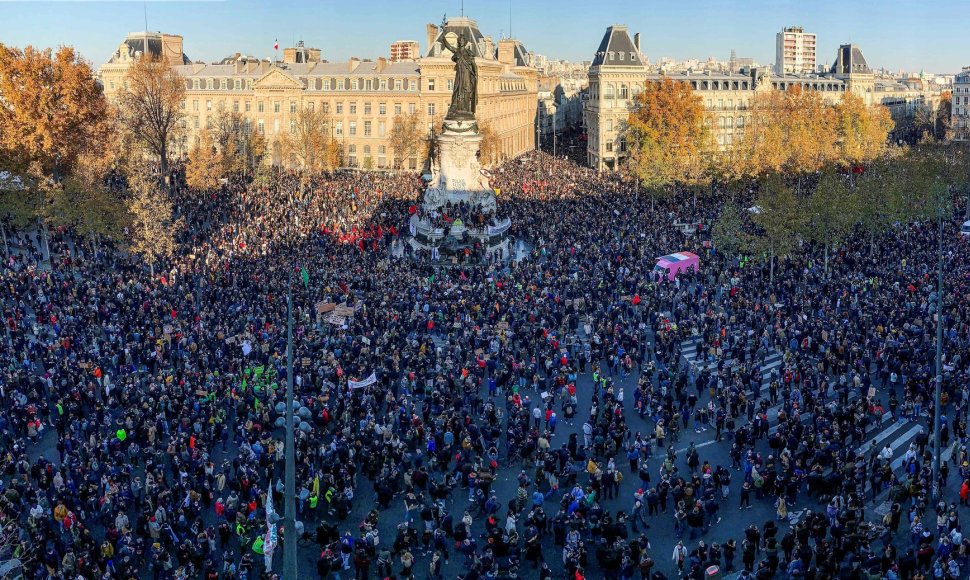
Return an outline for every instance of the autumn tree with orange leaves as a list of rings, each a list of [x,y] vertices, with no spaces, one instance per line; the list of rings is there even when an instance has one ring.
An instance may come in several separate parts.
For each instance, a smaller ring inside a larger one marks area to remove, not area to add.
[[[659,193],[674,183],[694,181],[703,175],[704,159],[710,149],[710,135],[705,123],[705,113],[702,99],[694,94],[690,84],[665,78],[655,82],[647,82],[643,91],[636,95],[627,123],[626,139],[631,152],[627,167],[637,176],[644,187],[653,194]]]

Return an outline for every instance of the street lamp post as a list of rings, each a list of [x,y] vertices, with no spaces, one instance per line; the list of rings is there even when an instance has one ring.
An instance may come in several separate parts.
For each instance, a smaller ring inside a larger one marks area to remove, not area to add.
[[[936,350],[936,376],[934,398],[934,455],[932,471],[933,475],[932,490],[934,499],[939,499],[941,492],[939,484],[941,445],[941,390],[943,377],[942,373],[943,305],[943,236],[944,230],[943,207],[943,198],[941,193],[937,201],[938,233],[937,307],[936,312],[937,317]]]
[[[291,262],[288,266],[287,287],[287,373],[286,406],[285,418],[286,422],[285,463],[284,531],[285,535],[284,552],[284,580],[297,579],[297,550],[295,500],[295,450],[294,415],[293,349],[292,280],[292,272],[293,266]]]

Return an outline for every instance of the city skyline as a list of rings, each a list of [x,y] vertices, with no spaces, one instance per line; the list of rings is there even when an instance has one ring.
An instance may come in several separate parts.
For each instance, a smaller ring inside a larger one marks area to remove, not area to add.
[[[483,33],[498,39],[511,33],[529,50],[548,57],[576,62],[591,60],[602,30],[617,22],[642,35],[642,51],[653,63],[665,56],[678,60],[715,58],[726,61],[730,50],[766,65],[774,62],[775,34],[785,26],[799,26],[818,35],[818,63],[831,63],[840,43],[858,43],[874,68],[954,74],[970,62],[970,40],[960,33],[959,19],[946,18],[947,2],[932,0],[916,5],[894,1],[877,3],[868,0],[847,4],[824,0],[805,6],[789,0],[751,0],[740,7],[726,0],[712,0],[673,7],[653,1],[611,11],[574,0],[555,2],[517,2],[511,9],[481,0],[465,0],[464,15],[476,20]],[[299,39],[322,50],[323,58],[334,62],[354,57],[375,59],[388,56],[390,44],[398,40],[415,40],[425,52],[424,24],[440,22],[441,15],[459,16],[463,7],[460,0],[428,0],[418,9],[381,0],[351,4],[324,2],[317,4],[263,3],[231,0],[226,2],[0,2],[0,37],[7,45],[44,47],[70,44],[97,67],[107,60],[127,33],[145,29],[146,11],[149,30],[183,35],[186,53],[191,59],[211,62],[238,52],[262,58],[274,57],[273,43],[278,40],[281,48],[294,45]]]

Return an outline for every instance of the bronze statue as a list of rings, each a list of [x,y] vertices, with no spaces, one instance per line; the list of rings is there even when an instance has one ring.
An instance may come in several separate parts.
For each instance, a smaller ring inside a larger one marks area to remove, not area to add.
[[[462,31],[459,35],[457,41],[457,47],[450,44],[445,34],[442,34],[442,46],[453,53],[452,58],[456,65],[456,70],[451,103],[446,118],[451,119],[474,119],[474,115],[477,105],[477,79],[478,73],[474,49],[466,32]],[[444,23],[441,27],[444,31]]]

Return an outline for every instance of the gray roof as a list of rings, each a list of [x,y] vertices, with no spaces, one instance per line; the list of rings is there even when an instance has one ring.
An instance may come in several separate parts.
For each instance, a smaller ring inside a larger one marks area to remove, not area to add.
[[[846,75],[856,73],[872,73],[860,49],[855,44],[844,44],[839,47],[835,62],[831,68],[831,73],[835,74]]]
[[[157,33],[148,32],[144,33],[133,33],[128,35],[122,43],[127,48],[129,55],[134,55],[137,53],[148,54],[156,58],[162,58],[162,45],[161,36]],[[117,62],[117,58],[121,49],[112,55],[108,62]],[[188,64],[192,61],[184,53],[182,54],[183,64]]]
[[[514,44],[514,52],[513,50],[514,59],[513,66],[528,66],[528,52],[522,43],[517,40],[513,40]],[[494,58],[498,59],[499,48],[496,46],[494,53]]]
[[[634,44],[625,25],[613,25],[608,28],[595,55],[591,67],[604,66],[645,67],[641,57]]]
[[[412,61],[386,62],[382,71],[377,72],[378,63],[369,61],[362,61],[352,72],[349,61],[340,62],[292,63],[278,63],[279,69],[285,74],[296,79],[303,77],[348,76],[372,76],[415,77],[419,76],[420,70],[417,62]],[[269,71],[257,66],[254,70],[245,73],[245,67],[241,67],[240,72],[235,72],[235,64],[206,64],[195,73],[193,65],[174,67],[177,73],[184,77],[247,77],[255,79],[263,76]]]
[[[430,57],[441,56],[441,51],[444,50],[441,44],[441,40],[444,35],[453,32],[456,36],[460,36],[463,32],[470,39],[475,50],[475,56],[482,58],[490,58],[493,56],[485,54],[485,42],[484,37],[475,21],[466,17],[453,17],[448,19],[443,27],[439,27],[439,32],[429,49],[426,55]]]

